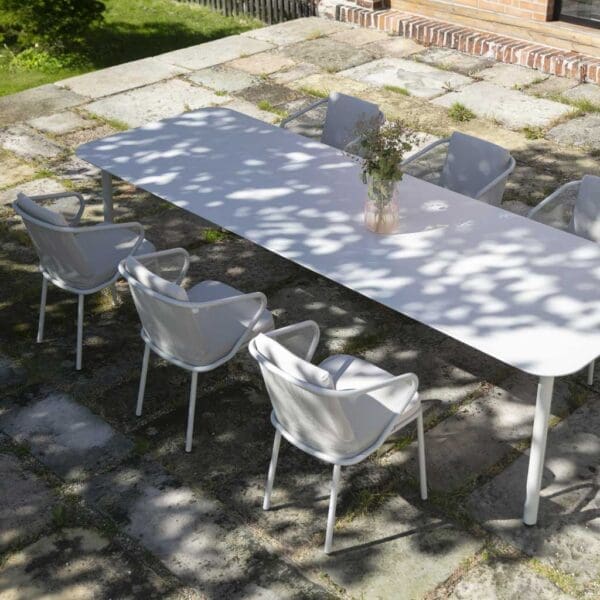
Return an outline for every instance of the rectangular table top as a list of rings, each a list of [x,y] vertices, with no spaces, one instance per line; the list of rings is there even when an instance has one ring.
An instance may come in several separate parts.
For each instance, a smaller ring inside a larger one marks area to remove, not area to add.
[[[360,167],[343,152],[226,108],[201,109],[86,144],[77,149],[77,155],[91,164],[303,266],[523,371],[540,376],[560,376],[580,370],[600,354],[600,245],[406,175],[400,185],[402,228],[400,234],[384,236],[367,231],[361,220],[366,189],[360,180]]]

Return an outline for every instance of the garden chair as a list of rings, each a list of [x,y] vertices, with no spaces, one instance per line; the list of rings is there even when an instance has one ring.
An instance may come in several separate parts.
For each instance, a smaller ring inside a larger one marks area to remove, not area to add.
[[[145,344],[136,411],[136,416],[141,416],[143,404],[150,350],[169,362],[192,372],[185,448],[186,452],[191,452],[192,444],[198,373],[211,371],[227,362],[258,333],[269,331],[274,327],[272,315],[266,308],[266,297],[260,292],[245,294],[228,285],[215,281],[203,281],[186,290],[181,285],[189,266],[189,255],[183,248],[178,248],[141,256],[130,257],[120,263],[119,270],[129,284],[132,296],[142,324],[141,336]]]
[[[528,213],[528,217],[541,222],[595,242],[600,243],[600,177],[587,175],[581,179],[564,184],[541,202]],[[593,384],[595,362],[589,364],[587,380],[589,385]]]
[[[279,451],[281,436],[304,452],[333,465],[333,475],[324,549],[325,553],[331,553],[341,467],[359,463],[378,449],[389,436],[413,421],[417,420],[418,450],[421,498],[427,499],[426,471],[422,409],[418,393],[418,377],[411,373],[395,376],[363,360],[346,355],[332,355],[317,366],[311,362],[319,340],[319,328],[314,321],[306,321],[253,338],[249,346],[250,352],[259,364],[273,408],[270,419],[276,430],[263,503],[263,510],[269,510]]]
[[[136,222],[82,226],[80,222],[85,206],[83,197],[78,193],[66,192],[62,193],[30,196],[20,193],[13,205],[14,210],[23,220],[40,260],[40,270],[43,276],[37,342],[43,342],[48,281],[66,291],[77,294],[78,298],[76,369],[82,369],[83,321],[85,296],[109,287],[116,305],[116,291],[114,284],[119,277],[118,266],[120,261],[131,254],[154,251],[154,246],[145,239],[142,225]],[[80,204],[73,217],[43,206],[38,202],[61,200],[67,198],[76,198]]]
[[[372,126],[378,128],[384,122],[384,116],[377,105],[354,97],[339,93],[333,92],[329,96],[313,103],[282,120],[280,126],[284,128],[290,123],[305,114],[321,106],[327,107],[325,120],[320,142],[352,154],[360,154],[360,149],[361,129],[365,130]]]
[[[451,136],[434,142],[401,163],[407,173],[423,179],[428,179],[440,186],[472,198],[497,206],[501,203],[506,183],[515,166],[515,161],[508,151],[497,145],[481,139],[455,131]],[[431,168],[431,163],[436,161],[437,148],[447,147],[440,174]],[[409,166],[417,169],[412,171]]]

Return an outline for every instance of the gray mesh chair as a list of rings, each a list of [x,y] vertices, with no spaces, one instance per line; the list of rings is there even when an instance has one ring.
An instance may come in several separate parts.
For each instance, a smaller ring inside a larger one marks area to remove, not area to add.
[[[378,127],[384,122],[384,116],[377,105],[354,97],[339,93],[333,92],[328,97],[315,102],[291,115],[282,121],[280,126],[284,128],[303,115],[321,106],[327,106],[326,115],[320,142],[350,153],[355,154],[359,152],[360,130],[369,127]]]
[[[433,181],[440,186],[492,205],[500,205],[508,177],[515,168],[515,160],[506,149],[490,142],[455,131],[450,137],[434,142],[404,161],[402,165],[406,173],[425,179],[432,180],[428,163],[442,147],[447,147],[441,171]]]
[[[78,295],[76,369],[81,370],[82,363],[84,297],[109,286],[116,302],[114,283],[119,278],[118,263],[131,254],[154,251],[154,246],[144,238],[144,228],[137,222],[80,226],[80,220],[85,207],[83,197],[78,193],[67,192],[29,197],[20,192],[12,207],[23,220],[40,260],[40,270],[43,276],[37,342],[43,341],[48,281],[64,290]],[[79,207],[75,215],[69,217],[40,205],[40,201],[65,199],[73,196],[79,201]]]
[[[317,365],[311,363],[319,340],[319,328],[315,322],[307,321],[255,337],[249,345],[250,352],[259,364],[273,408],[270,419],[276,430],[263,505],[264,510],[270,509],[270,500],[282,436],[299,449],[334,466],[324,550],[329,554],[332,548],[337,498],[341,467],[358,463],[377,450],[389,436],[414,420],[417,424],[421,498],[426,499],[427,493],[422,408],[418,393],[418,377],[411,373],[395,376],[363,360],[346,355],[333,355]]]
[[[243,294],[231,286],[215,281],[203,281],[186,290],[181,285],[189,266],[189,254],[183,249],[178,248],[131,258],[121,262],[119,269],[129,284],[132,296],[142,324],[141,336],[145,344],[136,413],[139,417],[142,412],[150,350],[171,363],[192,372],[185,450],[190,453],[192,447],[193,431],[198,373],[211,371],[227,362],[258,333],[273,330],[273,317],[266,307],[266,297],[260,292]]]
[[[528,217],[541,222],[595,242],[600,243],[600,177],[590,175],[586,175],[582,179],[564,184],[530,211]],[[588,366],[588,384],[592,386],[594,375],[594,361]]]

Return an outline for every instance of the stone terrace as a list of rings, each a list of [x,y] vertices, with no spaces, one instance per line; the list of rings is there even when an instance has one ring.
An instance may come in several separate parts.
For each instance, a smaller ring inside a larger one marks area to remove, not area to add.
[[[190,279],[217,278],[246,291],[264,290],[279,326],[312,317],[322,326],[322,354],[338,350],[363,356],[395,372],[416,371],[426,406],[427,446],[431,498],[421,502],[416,483],[414,430],[405,431],[364,464],[344,470],[334,555],[322,555],[330,469],[284,444],[273,500],[276,509],[265,514],[259,506],[272,438],[267,397],[254,364],[244,355],[201,379],[193,453],[182,452],[189,378],[187,374],[158,360],[151,364],[144,417],[133,415],[142,351],[138,321],[124,284],[119,284],[122,305],[113,309],[107,294],[96,294],[87,304],[83,372],[74,372],[75,300],[54,288],[50,290],[45,343],[34,344],[40,286],[34,250],[9,205],[18,190],[34,193],[80,189],[86,196],[88,221],[101,220],[98,172],[74,156],[76,146],[127,127],[206,106],[223,105],[271,122],[334,89],[377,101],[389,118],[401,118],[423,144],[457,129],[508,147],[518,162],[503,202],[506,209],[522,213],[559,185],[588,173],[600,174],[600,88],[452,51],[422,47],[409,40],[315,18],[286,23],[93,73],[0,99],[0,306],[2,353],[0,357],[0,467],[3,491],[0,512],[0,599],[37,597],[90,598],[596,598],[600,596],[600,377],[589,387],[581,373],[557,381],[539,527],[525,528],[520,523],[536,381],[150,196],[122,183],[116,185],[117,220],[140,220],[158,248],[185,246],[193,256]],[[319,119],[304,119],[299,128],[308,135],[318,134]],[[471,120],[454,121],[456,102],[473,112]]]

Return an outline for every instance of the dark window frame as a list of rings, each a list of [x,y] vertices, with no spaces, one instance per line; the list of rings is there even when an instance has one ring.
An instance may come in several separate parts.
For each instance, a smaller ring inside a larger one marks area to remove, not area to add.
[[[562,0],[555,0],[554,5],[554,12],[553,19],[561,21],[581,25],[588,27],[596,28],[600,29],[600,20],[587,19],[583,18],[566,15],[561,14],[562,8]]]

